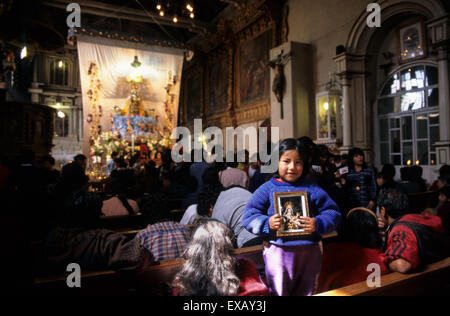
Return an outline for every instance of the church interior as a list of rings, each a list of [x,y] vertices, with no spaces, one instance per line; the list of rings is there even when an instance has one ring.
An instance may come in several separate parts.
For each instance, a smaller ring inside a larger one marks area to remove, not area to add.
[[[90,295],[213,296],[347,296],[450,295],[450,0],[135,0],[0,0],[0,192],[4,240],[13,240],[2,250],[11,257],[1,265],[8,272],[5,281],[12,293],[35,295]],[[265,171],[268,165],[275,166],[271,173]],[[202,255],[195,253],[203,245]]]

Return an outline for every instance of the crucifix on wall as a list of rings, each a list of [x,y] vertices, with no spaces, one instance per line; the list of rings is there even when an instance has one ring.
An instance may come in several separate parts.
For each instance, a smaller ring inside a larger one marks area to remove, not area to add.
[[[275,76],[272,83],[272,91],[275,95],[277,100],[280,104],[280,115],[281,119],[284,119],[283,96],[285,92],[286,84],[286,79],[284,75],[284,65],[286,65],[292,56],[291,52],[283,55],[283,50],[276,58],[269,61],[268,65],[275,70]]]

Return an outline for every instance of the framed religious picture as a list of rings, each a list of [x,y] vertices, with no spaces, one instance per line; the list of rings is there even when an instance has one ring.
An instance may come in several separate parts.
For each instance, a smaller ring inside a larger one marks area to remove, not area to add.
[[[231,61],[231,56],[226,49],[215,54],[209,63],[208,68],[208,105],[208,115],[216,115],[227,110],[229,98],[229,88],[231,71],[230,67]]]
[[[425,27],[423,21],[420,20],[398,27],[399,58],[399,62],[400,64],[408,62],[426,57],[426,36]]]
[[[202,69],[195,67],[197,68],[190,69],[184,79],[184,108],[186,115],[187,122],[192,122],[196,119],[202,118],[203,108],[203,90],[202,81],[203,83]]]
[[[270,28],[264,32],[242,42],[238,50],[237,77],[236,87],[237,93],[237,102],[239,106],[254,105],[263,102],[269,102],[270,96],[270,67],[268,67],[270,49],[273,47],[274,39],[274,29]]]
[[[297,236],[310,234],[300,227],[300,217],[309,217],[310,212],[309,211],[307,193],[306,191],[296,191],[292,192],[274,192],[274,201],[275,213],[280,215],[282,217],[283,221],[281,228],[277,232],[277,237],[290,236]]]

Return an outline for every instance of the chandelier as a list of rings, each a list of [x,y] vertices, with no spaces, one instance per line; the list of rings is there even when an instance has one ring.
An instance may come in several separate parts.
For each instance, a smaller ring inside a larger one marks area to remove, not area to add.
[[[195,19],[195,11],[193,1],[168,0],[164,1],[156,1],[155,9],[161,17],[167,17],[171,18],[173,23],[178,23],[180,17],[187,17],[191,19]]]

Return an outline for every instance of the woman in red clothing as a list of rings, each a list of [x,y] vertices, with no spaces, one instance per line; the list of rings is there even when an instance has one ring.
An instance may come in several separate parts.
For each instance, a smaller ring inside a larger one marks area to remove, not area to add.
[[[380,268],[381,276],[390,272],[384,261],[384,254],[382,248],[382,238],[378,230],[378,224],[376,215],[370,210],[361,207],[351,210],[348,214],[345,222],[340,233],[340,237],[345,242],[328,244],[324,248],[322,270],[319,279],[319,284],[318,288],[320,292],[328,291],[366,280],[373,271],[371,264],[378,264]]]
[[[176,276],[174,282],[174,294],[184,296],[245,296],[268,295],[268,290],[265,284],[261,280],[254,265],[249,261],[241,259],[237,260],[233,254],[232,231],[219,221],[213,220],[206,220],[199,225],[193,234],[192,239],[185,252],[186,261],[183,265],[180,271]]]

